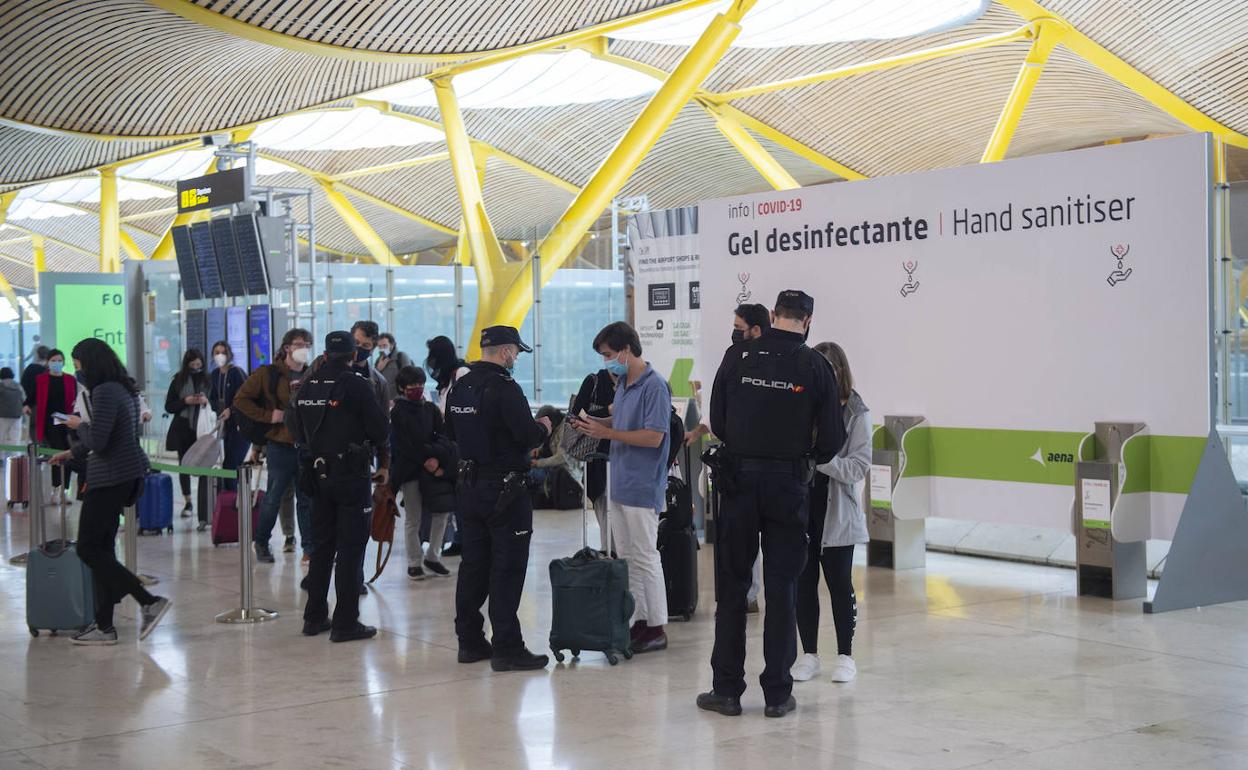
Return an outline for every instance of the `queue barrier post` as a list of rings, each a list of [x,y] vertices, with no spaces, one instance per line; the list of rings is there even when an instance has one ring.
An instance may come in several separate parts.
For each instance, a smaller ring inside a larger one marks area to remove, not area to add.
[[[278,618],[276,611],[255,607],[253,595],[253,552],[250,541],[251,540],[253,512],[251,482],[251,474],[255,467],[255,463],[244,463],[238,469],[237,504],[239,518],[240,566],[240,606],[216,615],[216,621],[222,623],[243,624],[260,622]]]

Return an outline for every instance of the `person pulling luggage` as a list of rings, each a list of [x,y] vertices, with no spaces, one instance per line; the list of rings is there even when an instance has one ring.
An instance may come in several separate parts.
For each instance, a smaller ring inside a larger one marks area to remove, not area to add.
[[[458,444],[462,460],[458,495],[462,532],[462,557],[458,575],[455,623],[461,664],[489,660],[494,671],[534,670],[545,668],[549,657],[530,652],[525,646],[517,614],[527,570],[533,519],[532,508],[525,486],[530,451],[544,442],[552,430],[549,418],[534,419],[520,385],[510,375],[520,352],[531,352],[514,327],[492,326],[481,331],[482,359],[456,381],[447,399],[446,420],[447,436]],[[488,600],[493,642],[486,641],[481,606]]]
[[[781,291],[772,314],[772,327],[759,339],[735,343],[726,353],[714,380],[710,407],[711,431],[725,443],[713,469],[723,497],[717,525],[716,564],[718,583],[715,641],[712,655],[713,689],[697,696],[697,707],[732,717],[741,714],[740,697],[746,688],[744,675],[747,596],[761,537],[766,605],[764,625],[764,670],[760,678],[768,717],[782,717],[795,709],[790,670],[796,658],[795,584],[807,557],[807,500],[816,465],[830,461],[846,440],[836,379],[829,362],[804,344],[814,310],[814,298],[798,290]]]
[[[389,463],[388,422],[366,376],[351,366],[357,345],[348,331],[333,331],[325,337],[325,364],[303,381],[295,400],[294,426],[297,442],[310,449],[298,482],[309,485],[306,491],[313,499],[312,519],[313,547],[307,579],[308,598],[305,606],[303,634],[310,636],[329,630],[331,643],[373,638],[377,628],[359,623],[359,576],[370,529],[372,499],[370,480],[387,483]],[[327,599],[331,570],[335,570],[336,606],[330,621]],[[371,474],[374,456],[379,461],[377,474]]]

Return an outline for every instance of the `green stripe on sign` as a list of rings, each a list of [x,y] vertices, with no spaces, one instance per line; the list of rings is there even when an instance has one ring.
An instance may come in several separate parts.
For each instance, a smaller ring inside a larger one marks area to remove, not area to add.
[[[906,464],[902,477],[930,476],[1073,486],[1075,463],[1080,441],[1087,434],[1076,432],[927,427],[918,427],[909,432],[905,438]]]
[[[1202,455],[1207,437],[1146,435],[1127,443],[1124,459],[1127,469],[1127,478],[1122,491],[1126,493],[1149,491],[1185,494],[1189,491]]]
[[[682,398],[691,398],[695,395],[690,381],[692,374],[694,362],[692,358],[678,358],[674,363],[668,381],[673,397]]]

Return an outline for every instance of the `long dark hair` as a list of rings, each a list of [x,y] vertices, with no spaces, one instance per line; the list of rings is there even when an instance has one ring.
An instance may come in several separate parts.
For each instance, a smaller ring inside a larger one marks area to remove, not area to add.
[[[213,344],[210,350],[212,350],[214,357],[216,348],[223,348],[224,352],[227,357],[227,365],[232,365],[234,360],[234,353],[231,346],[227,340],[219,340]]]
[[[75,345],[71,353],[72,358],[81,364],[84,383],[89,390],[94,391],[99,385],[110,382],[120,383],[130,395],[139,395],[139,388],[114,351],[107,343],[95,338],[85,338]]]
[[[847,357],[842,347],[836,343],[828,341],[817,344],[814,349],[830,362],[837,382],[839,397],[843,400],[848,400],[853,391],[854,383],[852,374]]]
[[[427,341],[428,355],[425,362],[425,367],[430,376],[437,382],[439,391],[444,391],[451,384],[456,370],[466,364],[459,356],[452,340],[444,335],[439,335]]]
[[[203,370],[197,373],[193,372],[190,368],[191,362],[198,360],[206,367],[206,360],[203,354],[196,348],[189,348],[182,358],[180,369],[175,376],[173,382],[175,388],[179,389],[184,386],[188,378],[192,378],[197,385],[202,381],[205,375]]]

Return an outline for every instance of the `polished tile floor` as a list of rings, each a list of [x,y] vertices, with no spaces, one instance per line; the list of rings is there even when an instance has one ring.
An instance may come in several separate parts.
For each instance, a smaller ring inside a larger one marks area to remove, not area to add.
[[[764,720],[756,677],[761,668],[761,620],[751,618],[750,681],[745,716],[733,719],[697,711],[693,698],[708,685],[712,631],[709,551],[702,551],[702,606],[694,622],[670,626],[671,649],[609,667],[599,653],[545,672],[493,674],[487,664],[457,665],[452,625],[454,580],[408,581],[400,545],[377,590],[363,601],[363,619],[383,629],[376,641],[339,645],[299,636],[300,566],[292,553],[256,568],[257,603],[281,611],[278,620],[250,628],[215,624],[212,617],[238,603],[238,549],[212,547],[206,535],[187,532],[140,540],[140,565],[175,602],[171,613],[150,639],[138,644],[134,603],[127,601],[118,620],[123,643],[113,648],[73,648],[65,637],[31,639],[24,624],[24,571],[6,562],[26,545],[26,518],[9,513],[0,522],[0,768],[595,768],[1248,768],[1248,602],[1146,617],[1137,602],[1077,599],[1072,571],[929,553],[927,569],[897,573],[859,566],[858,682],[845,686],[823,681],[797,685],[798,712],[785,720]],[[549,622],[548,560],[570,553],[581,537],[576,513],[539,513],[522,618],[530,646],[541,651]],[[830,613],[825,612],[821,643],[833,646]]]

